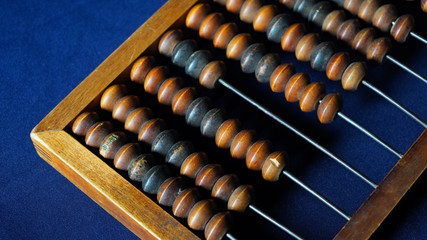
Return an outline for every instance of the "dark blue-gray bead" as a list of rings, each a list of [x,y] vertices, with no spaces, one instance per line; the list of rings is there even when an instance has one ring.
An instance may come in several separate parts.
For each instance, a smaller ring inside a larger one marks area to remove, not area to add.
[[[199,50],[195,52],[188,58],[188,59],[185,66],[185,72],[192,77],[198,79],[201,72],[206,65],[210,62],[211,56],[210,52],[206,50]]]
[[[312,9],[309,14],[309,21],[313,22],[317,25],[321,27],[326,17],[333,9],[330,3],[331,2],[323,1],[314,5]]]
[[[300,14],[305,18],[307,18],[315,3],[315,1],[313,0],[297,0],[294,5],[293,9],[294,11],[299,13]]]
[[[170,170],[166,165],[156,165],[147,171],[147,173],[143,176],[141,180],[142,184],[142,188],[144,192],[146,192],[150,194],[156,194],[159,188],[166,179],[171,175]]]
[[[181,67],[185,67],[186,63],[186,62],[191,55],[197,50],[197,45],[196,41],[191,39],[187,39],[177,44],[173,50],[171,59],[173,63]]]
[[[268,82],[270,81],[270,77],[273,72],[278,65],[280,65],[281,61],[281,60],[278,54],[276,54],[270,53],[261,58],[261,60],[259,61],[255,71],[256,77],[259,82]]]
[[[154,160],[153,156],[149,154],[142,154],[137,157],[130,162],[128,169],[128,174],[130,179],[136,181],[141,182],[142,177],[146,174],[151,167],[152,167]]]
[[[276,16],[275,16],[269,24],[267,30],[267,38],[271,41],[278,43],[281,43],[282,38],[284,33],[287,29],[293,22],[292,17],[288,14],[280,14]]]
[[[257,65],[258,63],[264,55],[266,51],[264,44],[260,43],[256,43],[251,45],[243,52],[241,59],[241,67],[243,72],[248,73],[254,73]]]
[[[325,71],[328,63],[333,54],[334,54],[335,50],[334,46],[332,42],[323,42],[316,46],[316,47],[313,51],[310,57],[310,61],[312,68],[318,71]]]
[[[333,0],[331,1],[335,2],[338,6],[343,7],[346,0]]]
[[[200,127],[201,123],[202,120],[205,114],[209,111],[210,107],[210,102],[208,98],[204,97],[200,97],[191,102],[186,111],[186,115],[185,116],[187,124],[188,124],[194,127]]]
[[[213,108],[206,113],[202,120],[201,125],[201,134],[207,137],[215,137],[216,133],[218,129],[224,121],[225,117],[225,110],[216,108]]]
[[[169,149],[169,150],[166,156],[166,162],[171,164],[177,167],[180,167],[185,159],[191,154],[195,151],[192,143],[188,141],[180,141],[176,143]]]
[[[153,141],[151,149],[154,152],[156,152],[162,155],[166,155],[171,147],[179,140],[179,135],[176,130],[172,129],[168,129],[163,131],[157,135],[155,139]]]

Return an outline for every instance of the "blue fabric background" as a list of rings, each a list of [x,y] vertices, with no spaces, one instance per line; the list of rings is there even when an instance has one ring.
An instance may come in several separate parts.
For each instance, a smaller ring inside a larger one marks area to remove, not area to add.
[[[0,239],[136,239],[134,235],[39,157],[34,149],[29,136],[31,129],[73,89],[165,2],[156,0],[52,1],[6,1],[0,1],[0,79],[1,125],[0,154],[1,161],[0,186]],[[268,104],[283,117],[299,127],[334,151],[377,182],[384,177],[397,160],[390,154],[340,120],[333,124],[323,127],[315,121],[315,115],[299,113],[295,104],[284,104],[282,95],[271,95],[266,86],[262,93],[258,87],[246,92]],[[275,209],[268,212],[280,221],[310,239],[328,239],[336,233],[345,221],[287,180],[283,181],[260,190],[257,204],[264,209]],[[301,148],[305,154],[298,154],[296,150],[289,150],[298,162],[291,164],[295,174],[348,212],[352,214],[372,190],[317,151],[305,143]],[[363,89],[358,93],[343,93],[346,103],[343,111],[377,133],[403,153],[423,130],[419,126],[369,91]],[[375,239],[427,239],[427,211],[426,178],[425,173],[401,204],[375,235]],[[372,66],[367,77],[427,121],[427,86],[387,62],[381,66]],[[411,40],[397,48],[392,54],[426,76],[427,72],[427,47]],[[303,141],[276,124],[266,121],[271,128],[265,134],[275,135],[277,144],[290,148]],[[417,22],[427,23],[427,14],[422,13],[416,3],[405,3],[408,7],[400,12],[415,12]],[[325,79],[323,73],[316,73],[306,64],[296,64],[298,70],[307,72],[315,79]],[[250,214],[255,226],[278,232],[274,227],[268,226],[259,218]],[[328,91],[342,91],[337,83],[328,83]],[[419,23],[417,31],[427,36],[427,28]],[[247,107],[255,118],[263,118],[251,108]],[[241,86],[249,83],[235,83]],[[281,133],[284,139],[278,138]]]

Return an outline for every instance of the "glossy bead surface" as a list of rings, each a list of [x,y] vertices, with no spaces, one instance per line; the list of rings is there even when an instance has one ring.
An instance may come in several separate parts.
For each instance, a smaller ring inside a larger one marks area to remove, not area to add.
[[[354,18],[343,22],[339,27],[336,35],[338,39],[342,40],[351,45],[356,35],[359,31],[360,27],[360,21]]]
[[[185,184],[184,180],[180,177],[173,177],[166,179],[159,188],[157,192],[157,200],[160,205],[171,207],[179,194],[184,190],[185,190]]]
[[[232,13],[236,14],[239,13],[240,10],[242,5],[245,1],[246,0],[227,0],[225,5],[227,10]]]
[[[415,24],[414,16],[406,14],[408,15],[403,15],[396,19],[395,23],[394,24],[391,28],[390,34],[391,34],[396,41],[402,43],[406,41],[407,37],[410,33]]]
[[[172,110],[175,114],[180,115],[184,115],[187,110],[189,105],[193,102],[197,95],[196,91],[194,87],[187,87],[178,91],[178,93],[173,97],[172,102]]]
[[[186,62],[191,55],[192,54],[196,51],[197,47],[197,45],[195,41],[191,39],[187,39],[178,43],[173,50],[173,52],[171,58],[172,62],[176,65],[180,67],[185,67]]]
[[[266,32],[269,24],[275,16],[277,11],[277,8],[273,5],[266,5],[262,7],[261,7],[256,14],[253,23],[253,27],[255,31],[262,32]]]
[[[295,51],[296,58],[301,61],[309,61],[310,59],[311,54],[316,47],[319,43],[319,36],[318,34],[310,33],[311,34],[307,34],[300,39],[296,46]]]
[[[153,114],[151,109],[146,107],[141,107],[134,109],[127,117],[124,125],[125,129],[136,134],[138,134],[143,124],[153,117]]]
[[[308,75],[305,73],[297,73],[292,76],[288,82],[285,87],[285,92],[284,90],[285,97],[288,102],[295,102],[299,100],[302,93],[305,87],[310,83],[310,79]]]
[[[217,207],[216,206],[216,205],[212,199],[205,199],[207,200],[202,200],[196,203],[190,211],[188,215],[187,224],[188,222],[189,227],[195,230],[204,230],[205,227],[207,223],[216,212]]]
[[[127,95],[128,91],[126,85],[120,84],[115,84],[117,85],[113,85],[106,89],[102,95],[100,102],[101,109],[103,109],[111,112],[113,109],[116,103],[122,98]]]
[[[373,41],[376,35],[376,32],[374,28],[367,28],[363,29],[357,33],[352,42],[352,48],[359,51],[364,54],[366,54],[368,50],[368,48]]]
[[[317,110],[317,115],[320,122],[324,124],[332,122],[336,117],[338,112],[341,111],[342,107],[342,98],[340,94],[338,93],[330,93],[323,98]]]
[[[184,37],[183,34],[182,30],[178,29],[174,29],[167,32],[162,36],[159,42],[158,49],[160,53],[166,56],[171,57],[174,49],[178,43],[182,41]],[[143,81],[142,82],[140,81],[142,85]]]
[[[167,105],[171,105],[173,97],[175,96],[178,91],[182,88],[183,82],[181,78],[177,77],[172,77],[174,78],[169,78],[164,81],[160,87],[158,93],[158,102],[161,104]]]
[[[105,137],[113,131],[113,127],[111,123],[112,122],[102,121],[104,122],[99,122],[93,125],[88,129],[86,133],[85,142],[88,146],[95,147],[99,147],[102,143]]]
[[[323,42],[319,44],[318,44],[314,50],[313,51],[310,57],[310,63],[312,68],[318,71],[325,71],[328,63],[335,51],[335,50],[334,46],[332,42]]]
[[[285,51],[291,52],[295,51],[296,46],[299,41],[303,36],[305,31],[305,29],[304,25],[300,23],[295,23],[297,24],[292,24],[285,32],[282,38],[281,44],[281,48]]]
[[[204,116],[210,109],[210,102],[209,98],[204,97],[200,97],[191,102],[186,111],[185,119],[186,119],[187,124],[188,124],[194,127],[200,127],[201,123],[202,120]]]
[[[157,192],[159,188],[163,183],[166,179],[168,179],[171,174],[169,168],[165,165],[156,165],[147,171],[147,172],[141,179],[142,188],[144,192],[146,192],[150,194],[157,194]]]
[[[370,23],[376,10],[377,10],[380,5],[378,0],[364,0],[360,5],[358,12],[358,17],[367,22]]]
[[[162,155],[166,155],[173,145],[178,142],[179,138],[179,135],[176,130],[172,129],[168,129],[161,132],[155,137],[152,143],[151,151],[156,152]]]
[[[142,152],[140,147],[138,143],[128,143],[121,147],[117,153],[114,158],[114,165],[117,169],[122,170],[128,170],[129,165],[132,160],[139,156]]]
[[[199,79],[199,83],[203,86],[207,88],[212,89],[216,87],[218,79],[224,77],[226,72],[226,68],[224,62],[220,61],[212,61],[205,66],[200,74]]]
[[[218,198],[224,201],[228,201],[229,198],[234,190],[239,186],[240,182],[238,177],[234,174],[228,174],[219,178],[214,185],[212,189],[212,197]]]
[[[332,8],[331,4],[329,2],[325,1],[322,1],[315,4],[310,11],[308,17],[309,21],[313,22],[314,23],[319,26],[323,26],[322,25],[327,15],[331,12]]]
[[[191,29],[198,31],[202,22],[210,12],[211,8],[209,4],[204,3],[200,3],[191,8],[191,9],[188,13],[186,19],[186,26]]]
[[[241,68],[244,73],[254,73],[257,65],[258,63],[264,55],[266,51],[265,45],[261,43],[257,43],[250,45],[243,53],[240,60],[241,62]]]
[[[168,163],[173,165],[177,167],[181,167],[182,164],[186,158],[194,152],[194,147],[192,143],[188,141],[180,141],[176,143],[169,149],[169,150],[166,155],[165,161]]]
[[[276,68],[273,72],[270,77],[270,87],[273,92],[283,92],[286,84],[289,80],[295,73],[295,68],[293,64],[291,63],[285,63],[287,64],[282,64],[277,67]]]
[[[322,25],[322,31],[327,32],[335,36],[337,35],[337,32],[340,25],[345,21],[346,17],[346,15],[344,11],[342,10],[334,10],[327,15]]]
[[[248,168],[248,169],[256,171],[261,170],[262,167],[267,157],[271,152],[271,142],[267,140],[260,140],[251,145],[247,152],[246,157],[246,164]]]
[[[155,62],[154,57],[150,56],[146,56],[139,58],[132,66],[130,76],[131,81],[141,84],[143,84],[145,80],[145,78],[147,74],[154,66]]]
[[[141,182],[142,177],[147,173],[149,169],[151,169],[154,160],[151,154],[141,154],[130,162],[128,169],[128,175],[131,180]]]
[[[196,152],[187,157],[182,164],[180,170],[180,174],[195,179],[200,170],[207,164],[208,164],[208,159],[206,153],[202,152]]]
[[[144,89],[146,92],[154,95],[158,93],[158,90],[169,74],[169,69],[165,66],[157,66],[152,69],[147,75],[144,84]]]
[[[372,24],[384,32],[388,32],[390,29],[393,21],[397,18],[396,13],[397,15],[397,12],[394,6],[390,4],[386,4],[377,9],[372,19]]]
[[[138,96],[129,95],[120,99],[116,104],[113,109],[112,113],[112,117],[117,120],[121,122],[125,122],[126,119],[131,112],[140,106],[140,102]]]
[[[296,0],[296,1],[293,7],[294,12],[296,12],[300,14],[305,18],[307,18],[308,17],[311,10],[315,4],[315,1],[313,0]]]
[[[213,108],[206,113],[202,120],[200,128],[202,135],[207,137],[214,138],[218,129],[224,121],[225,117],[225,112],[223,109]]]
[[[279,55],[274,53],[270,53],[263,56],[258,63],[255,70],[255,74],[258,81],[259,82],[267,82],[269,81],[272,74],[275,69],[281,62],[280,56]]]
[[[211,55],[209,51],[205,50],[197,50],[190,56],[186,62],[185,69],[186,74],[187,74],[192,77],[198,79],[200,74],[202,70],[209,62],[211,58]]]
[[[226,53],[227,58],[236,60],[240,61],[241,58],[243,53],[252,43],[252,42],[250,34],[246,33],[241,33],[237,35],[229,42],[227,46]]]
[[[291,17],[287,14],[277,14],[270,22],[270,23],[267,28],[267,38],[271,41],[275,42],[276,43],[281,43],[281,42],[283,35],[287,29],[292,23],[293,22]]]
[[[284,152],[272,152],[267,158],[262,167],[262,173],[263,179],[268,181],[273,182],[278,180],[282,172],[282,171],[286,165],[286,162],[288,158],[288,155]]]
[[[344,89],[350,91],[356,91],[360,83],[363,79],[366,73],[366,66],[364,62],[354,62],[349,65],[344,72],[342,77],[342,81],[341,82]]]
[[[196,186],[199,186],[204,188],[210,191],[218,179],[224,174],[222,166],[219,164],[208,164],[203,167],[198,173],[195,179],[195,182]]]
[[[107,159],[113,159],[121,147],[126,144],[127,140],[126,135],[122,132],[113,132],[105,137],[101,144],[99,148],[99,151],[100,155]]]
[[[224,49],[226,49],[227,46],[233,37],[238,33],[238,29],[236,24],[231,22],[230,23],[226,23],[220,26],[213,38],[213,44],[215,48]]]
[[[212,13],[207,16],[203,21],[199,29],[199,35],[200,37],[205,39],[212,40],[220,26],[224,23],[224,18],[222,14],[217,12],[216,13]]]
[[[204,233],[206,240],[221,240],[226,235],[230,228],[231,222],[232,222],[231,215],[229,212],[221,212],[216,214],[209,220],[209,221],[206,226]]]
[[[327,64],[326,69],[326,73],[327,77],[331,80],[336,81],[340,80],[345,70],[350,63],[350,58],[348,53],[346,52],[338,52],[331,57]]]
[[[165,129],[166,125],[163,119],[157,118],[156,119],[152,119],[148,121],[144,124],[140,130],[138,137],[138,140],[146,143],[151,145],[151,144],[156,136]]]
[[[192,208],[200,199],[200,195],[197,189],[195,188],[191,188],[183,191],[179,194],[173,203],[172,207],[172,211],[174,215],[174,216],[182,218],[187,218],[189,213]]]
[[[382,38],[378,38],[372,42],[368,49],[366,57],[370,60],[373,60],[379,63],[382,63],[384,59],[391,47],[391,42],[389,38],[385,37],[380,37]]]
[[[316,110],[317,107],[319,103],[319,100],[321,100],[325,94],[325,87],[323,82],[314,82],[310,84],[304,89],[304,90],[301,95],[299,105],[300,105],[300,109],[304,112],[310,112]]]
[[[247,0],[242,4],[239,15],[241,21],[251,24],[254,20],[255,16],[258,11],[262,6],[262,1],[260,0]]]
[[[232,141],[230,148],[231,157],[239,159],[244,159],[246,156],[248,150],[255,140],[255,132],[252,130],[242,130],[236,135]]]
[[[348,10],[348,11],[354,15],[357,15],[358,11],[363,0],[346,0],[344,3],[343,7]]]
[[[98,120],[99,122],[99,117],[97,113],[95,112],[85,112],[81,114],[74,120],[72,127],[72,130],[74,134],[81,136],[85,136],[90,127],[92,127]]]
[[[240,212],[244,212],[254,199],[254,190],[252,186],[250,185],[242,185],[240,186],[234,190],[228,201],[227,205],[227,209]]]
[[[220,148],[229,148],[234,138],[237,134],[239,130],[240,126],[240,124],[239,120],[235,119],[229,119],[222,123],[218,129],[215,136],[215,141],[216,145]]]

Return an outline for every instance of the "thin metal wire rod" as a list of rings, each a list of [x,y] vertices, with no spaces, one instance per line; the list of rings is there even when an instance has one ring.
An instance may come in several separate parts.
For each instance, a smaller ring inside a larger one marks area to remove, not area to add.
[[[262,105],[256,102],[252,99],[233,86],[223,79],[219,79],[218,82],[222,85],[242,98],[252,105],[260,110],[270,117],[296,134],[305,140],[340,164],[364,181],[370,185],[371,187],[376,188],[377,184],[375,183],[363,174],[351,166],[343,160],[321,145],[312,139],[292,125],[282,119],[273,113]]]
[[[304,239],[298,235],[291,230],[282,225],[273,219],[265,213],[253,205],[251,205],[247,206],[256,213],[260,215],[278,227],[289,234],[290,235],[296,239],[300,240]]]
[[[420,41],[424,43],[425,44],[427,44],[427,40],[422,37],[418,34],[414,32],[410,32],[410,35]]]
[[[341,112],[338,112],[338,116],[340,117],[358,129],[367,135],[380,144],[392,153],[396,155],[399,159],[403,157],[404,156],[392,147],[386,143],[378,137],[348,117]]]
[[[294,176],[289,172],[285,170],[281,172],[300,186],[316,197],[339,214],[347,220],[347,221],[350,220],[350,216],[331,202],[321,195],[311,188]]]
[[[393,99],[377,88],[370,83],[365,80],[362,80],[362,84],[364,85],[381,96],[388,101],[394,105],[409,116],[420,124],[425,128],[427,128],[427,123],[425,122],[409,110],[397,102]]]
[[[231,240],[237,240],[237,238],[236,238],[232,235],[229,233],[227,233],[226,236],[228,238]]]
[[[414,76],[418,78],[424,82],[425,83],[427,83],[427,79],[421,75],[409,68],[400,62],[389,55],[384,56],[389,60],[410,73]]]

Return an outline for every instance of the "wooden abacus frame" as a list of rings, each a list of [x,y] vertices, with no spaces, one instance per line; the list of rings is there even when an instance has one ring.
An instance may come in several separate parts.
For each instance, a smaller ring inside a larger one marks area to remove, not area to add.
[[[108,212],[139,237],[145,239],[198,239],[194,234],[165,211],[80,143],[66,131],[81,112],[95,109],[99,105],[100,97],[106,88],[112,84],[127,80],[133,63],[140,55],[154,53],[161,35],[171,28],[183,25],[186,14],[192,6],[201,0],[170,0],[133,34],[62,101],[35,127],[31,133],[32,140],[39,155]],[[335,239],[366,239],[370,237],[427,167],[427,130],[425,130],[377,187],[335,237]]]

